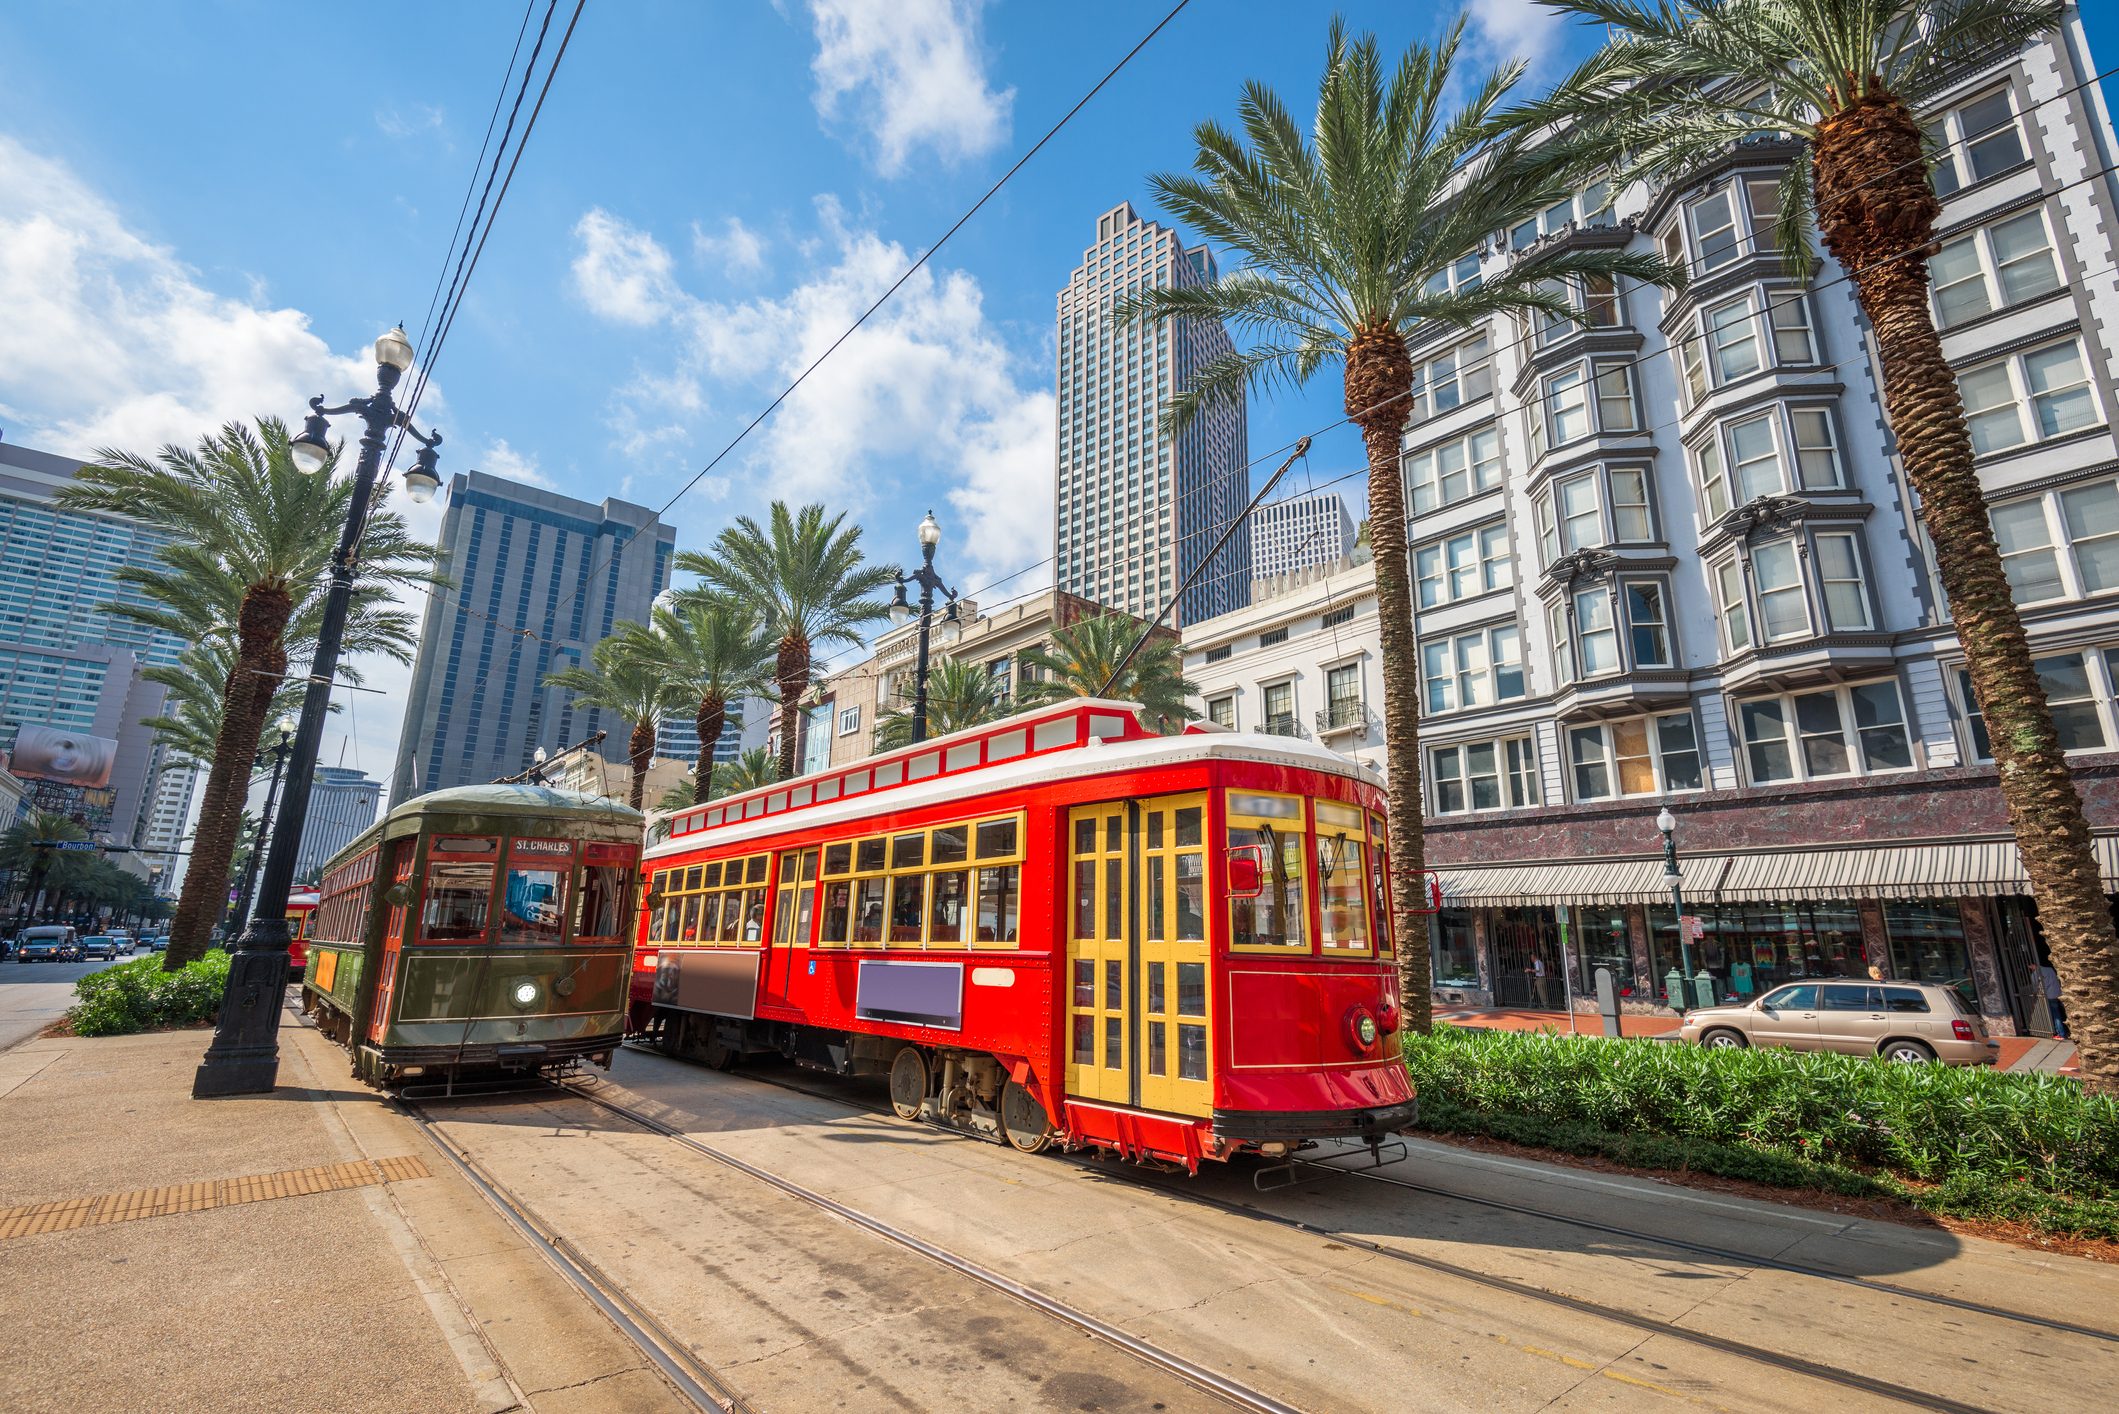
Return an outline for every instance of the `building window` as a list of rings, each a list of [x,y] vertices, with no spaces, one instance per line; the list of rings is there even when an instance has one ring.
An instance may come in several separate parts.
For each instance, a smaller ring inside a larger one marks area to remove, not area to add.
[[[1326,675],[1327,703],[1327,725],[1333,729],[1354,726],[1363,720],[1363,705],[1359,663],[1349,663],[1328,668]]]
[[[1406,459],[1406,475],[1413,515],[1421,515],[1499,486],[1502,470],[1498,431],[1491,426],[1413,454]]]
[[[1663,586],[1657,581],[1628,581],[1624,587],[1628,626],[1634,667],[1671,667],[1672,661],[1668,613],[1664,600]]]
[[[1865,589],[1857,538],[1853,533],[1816,533],[1814,543],[1821,596],[1829,628],[1836,631],[1867,630],[1874,626]]]
[[[1533,515],[1544,563],[1549,565],[1563,556],[1582,549],[1613,543],[1636,543],[1654,540],[1654,530],[1650,514],[1647,469],[1639,467],[1597,468],[1556,482],[1533,499]],[[1611,516],[1608,534],[1599,496],[1609,496]]]
[[[1295,735],[1293,684],[1290,679],[1262,686],[1264,717],[1263,729],[1268,733],[1282,735]]]
[[[1233,730],[1236,726],[1235,700],[1232,694],[1210,699],[1207,704],[1209,720],[1216,725]]]
[[[1321,619],[1322,626],[1327,629],[1343,625],[1352,621],[1356,615],[1357,605],[1352,602],[1325,611]]]
[[[1750,775],[1754,784],[1907,770],[1913,765],[1908,734],[1896,682],[1885,680],[1861,685],[1741,701],[1737,707]]]
[[[1695,452],[1704,510],[1709,521],[1718,521],[1736,507],[1762,496],[1801,490],[1838,489],[1843,483],[1830,414],[1822,408],[1779,408],[1719,425]],[[1792,483],[1786,471],[1791,464],[1797,468],[1797,480]]]
[[[2062,284],[2042,208],[2015,216],[1945,243],[1929,263],[1937,325],[1946,328],[2061,289]]]
[[[1569,761],[1576,800],[1587,801],[1623,796],[1652,795],[1702,789],[1703,782],[1697,736],[1691,711],[1687,711],[1567,728]]]
[[[2109,701],[2109,683],[2099,682],[2096,671],[2100,666],[2108,676],[2119,672],[2119,650],[2108,649],[2087,654],[2077,652],[2046,656],[2033,660],[2033,667],[2045,695],[2063,751],[2102,751],[2113,738],[2107,729],[2100,700]],[[1994,758],[1982,711],[1972,689],[1968,673],[1960,667],[1957,677],[1973,755],[1978,760],[1989,761]]]
[[[1209,647],[1204,653],[1204,661],[1209,664],[1219,663],[1230,659],[1233,652],[1233,643]]]
[[[1649,499],[1647,469],[1643,467],[1614,467],[1607,472],[1610,490],[1614,542],[1623,543],[1651,542],[1655,539]]]
[[[1429,748],[1428,759],[1435,814],[1445,814],[1536,806],[1539,802],[1535,748],[1529,736]]]
[[[1470,910],[1451,908],[1438,911],[1432,926],[1432,978],[1434,985],[1476,987],[1479,983],[1474,925]]]
[[[1987,363],[1960,373],[1957,379],[1976,455],[1983,455],[2070,433],[2096,424],[2099,416],[2078,340],[2072,338],[2061,343]]]
[[[1484,333],[1441,354],[1414,368],[1409,407],[1411,422],[1418,423],[1490,394],[1492,389],[1491,346]]]
[[[1263,631],[1260,635],[1260,648],[1279,645],[1289,641],[1289,629],[1285,624],[1275,628]]]
[[[1482,282],[1480,255],[1475,252],[1463,256],[1444,269],[1436,271],[1429,279],[1424,287],[1424,292],[1432,296],[1448,293],[1465,293],[1478,288]]]
[[[1762,636],[1769,643],[1808,635],[1810,631],[1809,614],[1794,540],[1784,540],[1757,546],[1751,554]]]
[[[1719,603],[1719,615],[1726,650],[1732,654],[1748,649],[1751,644],[1748,612],[1743,591],[1742,568],[1738,561],[1732,559],[1716,567],[1715,578]]]
[[[2020,604],[2084,597],[2119,587],[2119,483],[2102,481],[1990,508],[1990,517],[2014,598]]]
[[[1415,548],[1414,561],[1419,605],[1425,609],[1509,587],[1513,582],[1513,563],[1504,522],[1497,522]]]
[[[1691,231],[1696,266],[1703,271],[1712,271],[1733,263],[1743,255],[1742,243],[1730,191],[1723,189],[1691,202],[1687,214]]]
[[[1571,313],[1536,309],[1529,316],[1535,341],[1541,348],[1564,339],[1578,330],[1614,327],[1620,323],[1621,303],[1615,279],[1607,274],[1544,282],[1540,291],[1563,302]]]
[[[838,735],[843,736],[851,735],[859,731],[862,713],[859,705],[841,710],[838,715]]]
[[[1520,698],[1525,694],[1520,633],[1514,623],[1425,642],[1422,647],[1426,710],[1431,714],[1481,707]]]
[[[1932,178],[1937,195],[1947,198],[1963,187],[1992,177],[2028,161],[2008,88],[2003,88],[1967,103],[1945,115],[1930,131],[1934,146],[1943,152],[1932,168]]]
[[[1574,682],[1578,663],[1581,678],[1594,678],[1632,669],[1671,667],[1675,660],[1665,585],[1659,580],[1627,580],[1618,587],[1618,602],[1624,609],[1623,625],[1615,613],[1613,589],[1602,584],[1575,590],[1564,604],[1553,607],[1552,618],[1558,680]],[[1631,662],[1620,652],[1623,639]]]

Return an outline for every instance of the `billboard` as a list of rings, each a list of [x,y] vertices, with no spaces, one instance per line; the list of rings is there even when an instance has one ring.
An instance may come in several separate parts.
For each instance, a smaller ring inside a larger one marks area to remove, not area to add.
[[[9,768],[17,777],[54,781],[95,790],[109,786],[118,746],[116,740],[39,724],[24,724],[18,727],[10,755]]]

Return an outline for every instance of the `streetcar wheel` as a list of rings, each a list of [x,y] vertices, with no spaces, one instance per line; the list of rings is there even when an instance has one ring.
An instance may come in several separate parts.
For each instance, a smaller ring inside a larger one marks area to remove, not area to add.
[[[921,1112],[929,1087],[928,1067],[925,1059],[917,1048],[908,1045],[898,1052],[892,1063],[889,1080],[890,1097],[893,1110],[901,1119],[916,1119]]]
[[[1053,1138],[1049,1118],[1044,1108],[1023,1086],[1011,1079],[1004,1084],[1001,1100],[1002,1128],[1009,1144],[1021,1152],[1035,1154],[1045,1149]]]

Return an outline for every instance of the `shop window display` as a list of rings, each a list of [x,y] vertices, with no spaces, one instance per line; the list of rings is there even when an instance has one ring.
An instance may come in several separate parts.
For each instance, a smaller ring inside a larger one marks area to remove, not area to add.
[[[1574,907],[1569,910],[1571,927],[1570,950],[1581,961],[1575,985],[1581,994],[1594,1000],[1596,993],[1595,973],[1600,968],[1609,968],[1617,994],[1622,1000],[1645,996],[1651,990],[1635,977],[1626,910],[1620,907]]]
[[[1971,970],[1960,911],[1953,902],[1886,903],[1883,910],[1895,978],[1946,985],[1961,985],[1976,999],[1970,982]]]
[[[1472,914],[1466,909],[1443,909],[1435,915],[1432,927],[1432,977],[1434,986],[1478,987],[1479,979],[1475,952]]]
[[[1687,906],[1688,914],[1701,919],[1703,936],[1691,943],[1693,969],[1715,977],[1717,997],[1730,1002],[1745,1002],[1774,986],[1797,979],[1820,977],[1865,977],[1871,975],[1856,903],[1802,901]],[[1680,952],[1672,910],[1663,904],[1649,909],[1655,989],[1660,996],[1664,974],[1679,966]]]

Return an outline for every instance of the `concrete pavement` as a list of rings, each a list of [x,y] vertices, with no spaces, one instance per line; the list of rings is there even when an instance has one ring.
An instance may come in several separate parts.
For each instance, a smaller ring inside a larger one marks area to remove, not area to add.
[[[544,1411],[548,1414],[669,1408],[676,1396],[642,1355],[451,1168],[409,1119],[346,1078],[344,1054],[290,1019],[282,1037],[281,1089],[269,1096],[193,1102],[188,1089],[208,1033],[188,1031],[119,1038],[31,1040],[0,1054],[0,1238],[0,1281],[6,1282],[7,1339],[0,1342],[0,1388],[10,1411],[187,1410]]]
[[[72,1005],[74,983],[84,976],[112,965],[111,960],[21,963],[12,957],[0,962],[0,1052],[37,1035]]]

